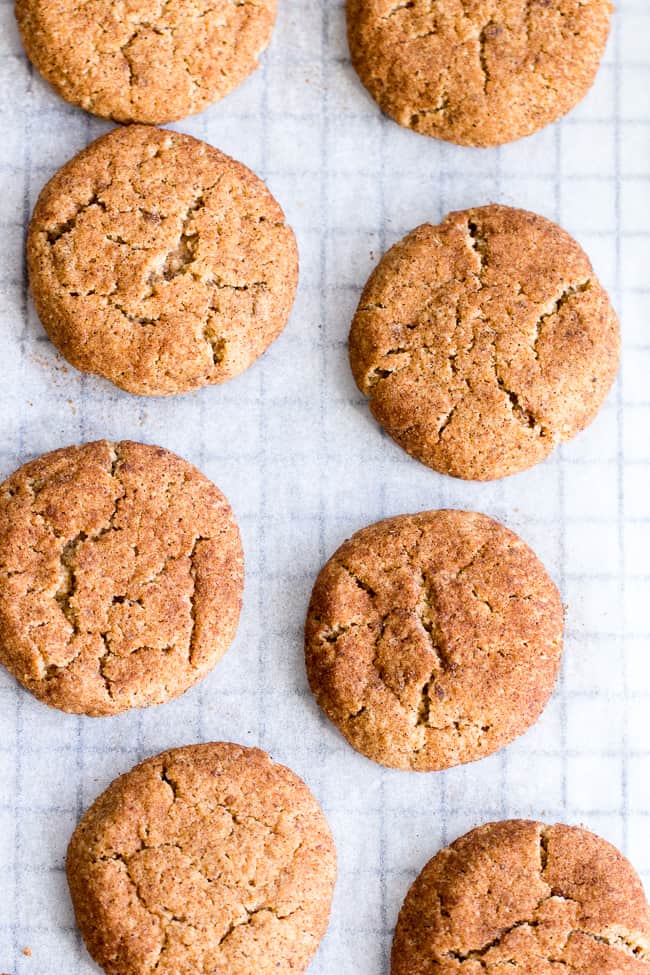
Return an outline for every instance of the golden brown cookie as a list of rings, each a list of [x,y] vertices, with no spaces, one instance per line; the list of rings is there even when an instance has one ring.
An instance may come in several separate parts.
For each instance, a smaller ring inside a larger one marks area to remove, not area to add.
[[[607,41],[613,7],[607,0],[400,0],[347,0],[348,32],[352,60],[361,80],[382,109],[400,124],[427,135],[467,146],[495,146],[528,136],[569,112],[586,94],[594,81]]]
[[[420,225],[386,253],[369,279],[353,321],[350,336],[350,360],[357,386],[369,398],[371,412],[390,435],[416,459],[442,473],[475,480],[495,479],[526,469],[547,457],[559,443],[570,440],[594,419],[610,388],[618,369],[620,337],[617,317],[583,250],[564,230],[537,214],[492,204],[481,208],[451,213],[439,226]]]
[[[278,0],[93,0],[16,0],[16,15],[27,54],[36,68],[63,98],[95,114],[123,122],[161,123],[176,120],[200,111],[225,96],[258,67],[258,58],[270,42]]]
[[[37,698],[64,711],[99,716],[160,703],[182,694],[215,667],[234,638],[240,612],[243,583],[243,560],[239,533],[231,508],[222,493],[189,463],[161,448],[137,443],[100,441],[48,453],[21,467],[0,486],[0,662]]]
[[[410,889],[400,913],[392,949],[391,975],[500,975],[514,971],[532,975],[644,975],[650,974],[650,911],[639,879],[632,866],[611,844],[584,829],[562,825],[549,826],[531,821],[514,820],[487,824],[469,832],[431,859]]]
[[[77,368],[106,377],[121,388],[137,394],[168,395],[227,380],[248,368],[284,329],[294,298],[297,280],[297,252],[294,234],[284,221],[282,210],[261,180],[248,169],[207,144],[178,133],[142,126],[114,129],[75,157],[52,178],[40,195],[29,229],[27,251],[32,291],[39,316],[56,347]]]
[[[531,549],[515,534],[483,514],[454,510],[442,510],[391,518],[362,529],[345,542],[324,566],[315,584],[307,616],[305,648],[309,684],[321,707],[354,748],[373,760],[390,767],[423,771],[441,769],[482,758],[507,744],[536,722],[552,691],[562,654],[563,610],[558,590]]]
[[[290,769],[274,764],[264,752],[230,743],[212,743],[178,748],[150,758],[113,782],[85,814],[72,837],[67,853],[67,875],[78,924],[91,956],[111,975],[196,975],[265,975],[304,972],[327,928],[336,871],[335,847],[325,817],[308,787]]]

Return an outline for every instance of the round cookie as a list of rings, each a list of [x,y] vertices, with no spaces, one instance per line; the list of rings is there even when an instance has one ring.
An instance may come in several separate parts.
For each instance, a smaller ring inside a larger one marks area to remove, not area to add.
[[[147,760],[113,782],[86,813],[72,836],[67,855],[67,875],[78,924],[91,956],[110,975],[193,975],[197,972],[226,975],[275,975],[279,972],[304,973],[327,927],[336,872],[335,848],[325,817],[308,787],[290,769],[274,764],[264,752],[229,743],[211,743],[174,749]]]
[[[399,916],[392,949],[391,975],[481,975],[500,975],[511,970],[532,975],[648,975],[650,971],[650,911],[639,879],[630,863],[611,844],[584,829],[562,825],[547,826],[537,822],[514,820],[487,824],[469,832],[430,860],[409,891]]]
[[[181,694],[207,674],[228,649],[237,628],[243,588],[243,560],[239,533],[231,508],[222,493],[190,464],[162,448],[131,442],[112,443],[101,441],[50,452],[21,467],[0,486],[0,662],[37,698],[64,711],[99,716],[164,702]]]
[[[246,370],[284,329],[294,299],[297,281],[297,248],[292,230],[285,224],[282,210],[261,180],[245,167],[205,143],[179,133],[142,126],[119,128],[98,139],[61,169],[42,190],[30,224],[27,249],[31,288],[41,321],[58,350],[78,369],[101,375],[132,394],[169,395],[224,381]]]
[[[418,460],[442,473],[473,480],[495,479],[527,469],[547,457],[559,443],[570,440],[594,419],[612,384],[618,368],[620,339],[617,317],[583,250],[564,230],[541,216],[509,207],[494,205],[451,213],[439,226],[421,225],[386,252],[367,283],[352,324],[349,345],[351,367],[359,389],[369,398],[372,413],[393,439]]]
[[[391,518],[362,529],[345,542],[323,567],[314,586],[306,623],[305,653],[309,684],[319,704],[353,747],[371,759],[389,767],[420,771],[438,770],[479,759],[508,744],[536,721],[552,692],[562,654],[563,610],[558,590],[535,555],[518,536],[487,516],[459,510],[442,510]]]
[[[400,124],[432,137],[467,146],[496,146],[528,136],[569,112],[587,93],[595,78],[608,38],[613,7],[609,0],[452,0],[408,0],[347,0],[348,34],[352,61],[364,85],[385,112]]]
[[[16,0],[15,10],[26,53],[36,68],[64,99],[95,114],[122,122],[162,123],[176,120],[200,111],[225,96],[258,67],[258,58],[270,42],[278,0],[136,0],[127,3],[121,0]]]

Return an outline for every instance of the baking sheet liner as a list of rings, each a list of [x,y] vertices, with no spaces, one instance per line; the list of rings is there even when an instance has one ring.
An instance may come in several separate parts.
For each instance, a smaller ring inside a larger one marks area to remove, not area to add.
[[[523,816],[585,824],[623,848],[647,882],[650,878],[650,621],[650,339],[648,327],[650,288],[650,12],[646,0],[619,0],[610,45],[593,91],[569,118],[524,141],[498,150],[462,149],[417,136],[382,117],[349,66],[343,0],[281,0],[277,29],[261,70],[221,103],[175,127],[213,143],[265,177],[298,234],[302,274],[296,306],[284,335],[255,367],[231,383],[169,400],[138,399],[65,365],[46,338],[29,300],[23,266],[24,228],[41,186],[57,168],[109,125],[63,103],[30,68],[21,50],[10,1],[0,0],[0,327],[2,331],[2,381],[0,385],[0,474],[2,478],[27,459],[55,447],[105,436],[160,443],[194,462],[227,493],[242,527],[247,569],[244,609],[236,642],[213,674],[175,703],[100,721],[64,715],[39,704],[0,670],[0,969],[13,975],[98,972],[76,933],[63,870],[66,843],[82,811],[116,775],[163,748],[201,740],[227,739],[260,746],[304,777],[323,804],[337,841],[340,869],[331,926],[310,972],[371,975],[385,972],[396,915],[408,885],[431,854],[469,828],[491,818]],[[354,385],[347,361],[346,336],[362,285],[381,252],[416,224],[441,219],[448,210],[491,201],[531,208],[558,221],[586,247],[622,318],[624,352],[621,376],[593,427],[530,472],[491,484],[469,484],[435,474],[416,463],[380,432]],[[555,694],[539,723],[512,746],[485,761],[437,775],[386,771],[357,755],[321,715],[306,686],[301,630],[309,594],[318,567],[346,536],[382,516],[442,506],[470,507],[501,519],[531,543],[560,586],[568,609],[564,667]]]

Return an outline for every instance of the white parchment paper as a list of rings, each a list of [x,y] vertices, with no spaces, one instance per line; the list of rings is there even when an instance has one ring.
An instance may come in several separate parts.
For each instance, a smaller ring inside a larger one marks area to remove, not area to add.
[[[487,819],[521,816],[583,823],[618,844],[650,881],[650,621],[650,308],[650,9],[646,0],[619,0],[611,42],[594,90],[568,119],[523,142],[497,150],[460,149],[409,133],[381,116],[348,63],[343,0],[281,0],[278,26],[262,69],[222,103],[178,125],[247,163],[267,180],[297,233],[301,256],[300,292],[287,330],[266,356],[237,381],[166,401],[135,398],[66,365],[47,341],[28,297],[23,265],[23,232],[38,192],[55,170],[109,125],[63,103],[30,68],[20,46],[10,1],[0,0],[0,327],[2,338],[0,397],[0,477],[40,452],[102,436],[160,443],[194,462],[226,492],[242,526],[247,568],[244,610],[236,643],[212,675],[174,704],[97,721],[63,715],[36,702],[0,670],[0,970],[16,975],[97,972],[76,933],[63,870],[66,843],[81,813],[117,774],[164,748],[201,740],[228,739],[261,746],[304,777],[323,804],[337,841],[340,871],[330,928],[311,970],[314,975],[376,975],[388,972],[388,954],[397,911],[408,886],[428,857],[465,830]],[[528,207],[557,220],[583,243],[621,315],[625,350],[621,376],[599,418],[588,431],[530,472],[493,484],[462,483],[433,473],[409,458],[377,428],[352,381],[347,361],[346,336],[362,285],[381,252],[419,222],[440,220],[448,210],[493,201]],[[347,535],[379,517],[441,506],[469,507],[496,516],[522,535],[545,561],[569,605],[563,675],[540,723],[511,747],[477,764],[429,776],[386,771],[357,755],[320,714],[307,688],[302,655],[302,625],[311,586],[319,566]]]

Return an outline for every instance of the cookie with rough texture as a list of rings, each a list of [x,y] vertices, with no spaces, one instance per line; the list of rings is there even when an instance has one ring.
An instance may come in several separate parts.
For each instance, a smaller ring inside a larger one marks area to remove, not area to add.
[[[201,971],[213,975],[266,975],[305,971],[327,927],[336,872],[335,848],[325,817],[308,787],[290,769],[274,764],[264,752],[230,743],[212,743],[178,748],[149,759],[114,781],[85,814],[72,837],[67,853],[67,875],[78,924],[91,956],[111,975],[192,975]]]
[[[297,283],[297,252],[294,234],[285,222],[282,210],[261,180],[247,168],[208,145],[183,134],[142,126],[116,129],[96,141],[67,164],[49,182],[40,195],[29,228],[27,250],[32,293],[41,321],[58,350],[78,369],[101,375],[131,393],[166,396],[227,380],[248,368],[280,334],[290,314]]]
[[[390,767],[423,771],[441,769],[479,759],[508,744],[536,721],[552,692],[562,654],[563,610],[558,590],[531,549],[511,531],[483,514],[456,510],[442,510],[390,518],[360,530],[338,549],[318,575],[308,610],[305,645],[308,679],[316,700],[353,747],[372,760]]]
[[[650,971],[650,911],[639,879],[630,863],[611,844],[583,828],[515,820],[487,824],[469,832],[430,860],[409,891],[400,913],[392,948],[392,975],[451,975],[457,973],[499,975],[512,971],[533,975],[648,975]]]
[[[100,441],[50,452],[22,466],[0,486],[0,662],[37,698],[64,711],[99,716],[164,702],[181,694],[211,671],[233,641],[239,617],[243,585],[243,560],[239,532],[231,509],[223,494],[192,465],[162,448],[127,441],[118,443]]]
[[[609,0],[426,0],[347,0],[349,46],[354,65],[365,87],[386,113],[399,123],[426,135],[467,146],[495,146],[528,136],[572,110],[593,84],[608,38],[613,7]]]
[[[467,479],[490,480],[522,471],[545,459],[558,444],[571,439],[594,419],[612,384],[618,368],[620,337],[617,317],[583,250],[563,229],[537,214],[492,204],[481,208],[451,213],[439,226],[421,225],[386,252],[367,283],[352,324],[349,346],[351,367],[359,389],[370,399],[370,410],[389,435],[418,460],[440,472]]]
[[[95,0],[16,0],[16,16],[27,54],[36,68],[64,99],[95,114],[122,122],[160,123],[176,120],[200,111],[225,96],[258,67],[258,58],[270,42],[278,0]]]

